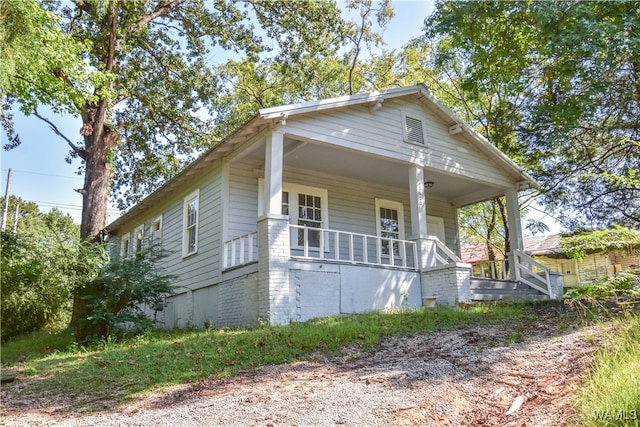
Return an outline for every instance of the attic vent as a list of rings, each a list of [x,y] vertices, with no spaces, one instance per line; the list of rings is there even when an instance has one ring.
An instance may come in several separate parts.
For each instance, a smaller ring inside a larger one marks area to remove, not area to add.
[[[405,135],[406,141],[421,144],[425,144],[425,139],[422,121],[405,115]]]

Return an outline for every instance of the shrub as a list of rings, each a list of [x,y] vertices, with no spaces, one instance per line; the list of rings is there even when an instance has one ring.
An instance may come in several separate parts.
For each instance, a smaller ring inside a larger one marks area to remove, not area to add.
[[[172,293],[175,288],[173,284],[175,276],[163,274],[158,262],[167,255],[153,248],[149,248],[126,258],[119,258],[111,260],[94,279],[84,284],[94,290],[87,296],[89,312],[85,318],[79,321],[91,332],[85,335],[88,339],[95,338],[105,339],[109,337],[117,330],[138,330],[153,327],[153,321],[146,316],[143,310],[143,305],[154,306],[162,297]]]

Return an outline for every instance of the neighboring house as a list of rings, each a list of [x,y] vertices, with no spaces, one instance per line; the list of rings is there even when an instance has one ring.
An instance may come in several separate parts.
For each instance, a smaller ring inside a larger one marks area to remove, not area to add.
[[[505,195],[514,249],[523,247],[518,205],[518,191],[537,186],[523,169],[460,120],[422,85],[265,109],[108,227],[111,245],[126,256],[153,241],[172,253],[164,263],[165,272],[179,276],[180,290],[167,298],[162,312],[157,314],[167,327],[188,325],[256,325],[261,318],[273,325],[344,313],[356,313],[405,306],[422,306],[424,297],[436,296],[438,304],[449,305],[470,300],[470,265],[460,262],[457,208]]]
[[[617,272],[629,270],[636,270],[640,268],[640,254],[636,251],[616,250],[605,253],[600,251],[589,251],[582,260],[571,259],[565,254],[561,245],[561,234],[551,234],[553,235],[525,237],[523,241],[525,252],[550,269],[562,273],[564,286],[571,287],[592,284],[602,279],[614,276]],[[471,245],[462,247],[462,260],[473,265],[475,275],[481,275],[482,268],[487,265],[488,256],[485,245]]]

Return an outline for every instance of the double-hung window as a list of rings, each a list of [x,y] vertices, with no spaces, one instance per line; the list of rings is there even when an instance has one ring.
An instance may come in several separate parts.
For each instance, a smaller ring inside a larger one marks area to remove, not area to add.
[[[151,241],[152,245],[161,245],[162,235],[162,215],[153,220],[150,227],[151,237]]]
[[[186,257],[197,252],[198,244],[198,228],[199,206],[199,191],[198,189],[184,198],[183,207],[183,257]]]
[[[404,240],[404,216],[402,203],[379,199],[375,199],[377,229],[377,233],[381,240],[381,248],[383,256],[389,256],[391,249],[395,258],[400,256],[400,249],[398,243],[393,240]]]
[[[144,226],[139,226],[134,232],[134,245],[135,252],[136,254],[142,252],[143,248],[143,244]]]
[[[121,257],[126,259],[129,255],[130,251],[130,234],[128,233],[121,237]]]

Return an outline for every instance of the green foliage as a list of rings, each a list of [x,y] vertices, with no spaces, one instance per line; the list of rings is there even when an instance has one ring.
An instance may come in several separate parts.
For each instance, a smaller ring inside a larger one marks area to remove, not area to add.
[[[616,274],[614,277],[604,279],[595,284],[571,289],[568,295],[570,298],[587,302],[605,302],[608,298],[615,297],[640,298],[640,277],[639,273],[624,272]]]
[[[175,276],[163,274],[157,263],[166,256],[152,246],[127,258],[119,258],[111,260],[93,280],[84,286],[95,287],[96,291],[85,296],[89,310],[88,315],[82,321],[88,324],[90,330],[95,332],[93,336],[83,337],[90,339],[100,338],[107,339],[119,328],[123,332],[144,330],[154,326],[153,321],[146,316],[143,309],[144,305],[152,307],[165,296],[172,293],[175,288],[173,284]]]
[[[454,110],[467,112],[464,116],[497,146],[532,172],[542,185],[546,205],[557,210],[567,227],[604,227],[614,224],[637,226],[640,222],[640,182],[636,169],[640,161],[640,81],[638,77],[640,58],[640,3],[631,1],[608,2],[598,1],[581,3],[558,1],[532,2],[464,2],[442,1],[437,4],[435,14],[426,21],[426,34],[435,44],[434,65],[441,71],[440,77],[449,83]]]
[[[614,250],[622,250],[631,253],[640,251],[640,230],[631,229],[619,226],[615,226],[610,228],[588,232],[583,232],[568,236],[561,237],[561,245],[568,256],[574,259],[583,260],[587,253],[598,252],[607,253]]]
[[[605,426],[637,426],[640,422],[640,363],[640,316],[632,315],[627,317],[619,319],[615,325],[616,334],[607,333],[608,337],[606,344],[596,353],[593,363],[593,368],[587,377],[585,387],[579,390],[576,402],[579,424],[586,427]]]
[[[16,233],[10,230],[1,233],[0,273],[2,323],[1,327],[2,339],[6,340],[19,334],[35,331],[46,327],[57,329],[66,327],[71,309],[71,293],[78,283],[90,277],[91,271],[87,267],[91,261],[79,240],[79,228],[70,217],[55,209],[46,214],[39,212],[36,205],[32,203],[26,203],[12,196],[9,205],[9,211],[14,212],[16,203],[20,204]],[[13,222],[10,217],[9,224]]]

